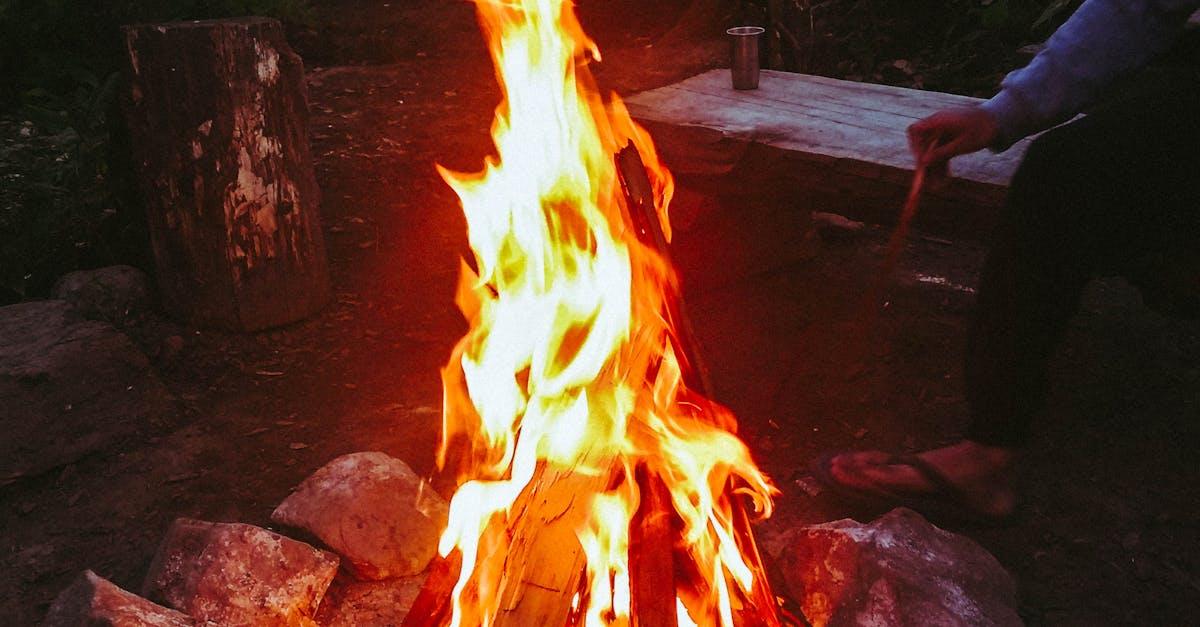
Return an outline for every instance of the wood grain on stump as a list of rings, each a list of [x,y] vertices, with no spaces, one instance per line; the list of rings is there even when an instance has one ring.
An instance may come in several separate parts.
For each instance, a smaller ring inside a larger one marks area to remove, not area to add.
[[[287,45],[279,22],[264,18],[236,19],[137,25],[125,27],[131,89],[127,112],[165,308],[176,316],[193,323],[249,331],[291,322],[312,314],[329,300],[330,288],[318,211],[319,193],[313,172],[308,139],[308,115],[302,63]]]

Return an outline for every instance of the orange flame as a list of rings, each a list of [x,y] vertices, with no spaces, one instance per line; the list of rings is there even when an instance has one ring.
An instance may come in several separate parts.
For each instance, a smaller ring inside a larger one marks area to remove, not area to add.
[[[731,584],[748,594],[754,578],[736,542],[726,487],[734,477],[760,513],[769,515],[774,489],[734,433],[735,421],[727,410],[685,389],[667,305],[678,293],[677,275],[656,250],[639,241],[632,226],[614,163],[614,154],[632,140],[648,167],[663,232],[670,234],[666,211],[674,186],[647,133],[634,123],[616,94],[603,101],[585,64],[600,57],[566,0],[515,0],[504,3],[477,2],[477,10],[506,99],[497,110],[492,132],[499,156],[474,175],[438,170],[461,199],[478,274],[463,265],[457,303],[471,325],[443,370],[444,400],[443,435],[438,460],[443,468],[453,453],[460,480],[439,549],[443,556],[459,550],[463,565],[454,593],[452,625],[490,625],[500,609],[510,515],[540,470],[555,468],[598,479],[592,492],[575,496],[581,522],[575,532],[586,561],[586,587],[571,594],[585,625],[628,625],[630,620],[629,527],[640,501],[635,469],[641,467],[664,482],[683,527],[679,545],[704,581],[677,589],[680,624],[733,625]]]

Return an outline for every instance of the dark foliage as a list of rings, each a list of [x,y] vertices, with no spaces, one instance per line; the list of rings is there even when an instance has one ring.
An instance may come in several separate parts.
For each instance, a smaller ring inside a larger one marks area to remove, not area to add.
[[[1080,4],[1082,0],[924,0],[903,3],[892,0],[752,0],[742,3],[741,16],[745,22],[773,26],[769,60],[774,67],[815,74],[982,96],[993,94],[1003,74],[1023,63],[1021,47],[1043,41]]]
[[[72,270],[121,262],[146,267],[149,254],[143,215],[133,186],[118,99],[122,83],[123,49],[120,26],[128,23],[255,14],[277,16],[294,23],[309,20],[308,0],[125,0],[98,2],[86,0],[0,0],[0,113],[0,304],[45,294],[59,275]]]
[[[71,270],[120,262],[150,268],[144,219],[133,184],[118,103],[124,58],[120,24],[254,14],[281,17],[289,27],[289,35],[310,63],[387,63],[454,40],[440,29],[406,27],[405,15],[420,3],[348,8],[347,2],[322,5],[299,0],[0,0],[0,145],[0,304],[46,294],[55,278]],[[1044,40],[1081,0],[749,0],[714,0],[733,10],[739,23],[775,24],[768,48],[771,65],[780,69],[983,96],[991,93],[1004,73],[1023,62],[1020,47]]]

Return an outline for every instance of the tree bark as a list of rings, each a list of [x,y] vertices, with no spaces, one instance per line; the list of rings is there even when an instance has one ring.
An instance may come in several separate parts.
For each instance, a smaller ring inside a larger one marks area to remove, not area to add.
[[[236,19],[137,25],[125,27],[131,88],[127,111],[164,305],[175,316],[195,324],[247,332],[287,323],[313,314],[329,300],[330,288],[318,211],[319,197],[308,144],[308,114],[302,63],[286,42],[279,22],[264,18]]]

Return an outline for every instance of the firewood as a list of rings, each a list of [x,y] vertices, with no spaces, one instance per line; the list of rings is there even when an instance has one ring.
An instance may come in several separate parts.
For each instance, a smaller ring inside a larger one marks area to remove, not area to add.
[[[739,624],[745,627],[760,625],[771,627],[780,625],[776,603],[758,550],[743,499],[736,496],[735,485],[726,486],[726,494],[730,494],[735,530],[741,551],[754,575],[754,588],[747,599],[747,606],[739,615]],[[616,159],[621,180],[626,193],[631,218],[639,232],[669,260],[666,238],[662,232],[651,192],[651,186],[641,157],[636,147],[631,143],[618,153]],[[713,390],[700,354],[699,346],[681,294],[668,301],[668,315],[677,328],[679,348],[684,359],[692,367],[684,372],[689,386],[712,398]]]
[[[543,463],[508,515],[507,544],[498,587],[499,607],[494,624],[498,627],[523,627],[529,625],[570,625],[577,594],[583,593],[586,557],[576,535],[591,507],[580,498],[603,491],[611,482],[614,471],[584,473]],[[676,552],[684,553],[677,543],[676,516],[663,480],[641,468],[637,478],[642,501],[630,527],[631,622],[638,627],[676,626]],[[754,587],[749,595],[735,595],[735,620],[739,627],[776,627],[781,625],[776,605],[742,500],[731,485],[725,489],[734,513],[735,537],[754,575]],[[631,145],[616,156],[630,218],[640,237],[665,255],[670,254],[654,206],[650,184],[638,151]],[[439,627],[448,621],[457,569],[439,560],[405,621],[403,627]],[[667,300],[671,309],[668,314],[680,334],[682,357],[691,367],[686,371],[694,378],[701,371],[697,344],[680,298]],[[706,378],[688,382],[705,393],[712,393]]]
[[[675,627],[678,623],[675,603],[676,595],[674,554],[678,537],[669,494],[661,479],[647,472],[644,467],[639,469],[638,483],[641,496],[640,507],[630,527],[630,550],[629,561],[631,589],[631,620],[633,627]]]
[[[446,557],[435,557],[429,568],[429,572],[425,581],[404,620],[401,627],[439,627],[448,623],[450,616],[450,609],[452,601],[452,592],[461,568],[461,556],[457,551]]]
[[[493,624],[499,627],[521,627],[529,625],[567,625],[575,595],[583,588],[586,559],[576,533],[591,508],[580,498],[602,491],[610,481],[609,473],[592,474],[544,464],[539,466],[532,480],[508,515],[509,526],[504,532],[509,542],[504,560],[502,580],[498,583],[499,609]],[[457,550],[447,559],[438,559],[402,627],[437,627],[448,623],[452,606],[451,597],[459,575]]]
[[[504,578],[500,586],[500,608],[494,624],[498,627],[522,627],[530,625],[566,625],[575,595],[583,586],[586,557],[576,535],[590,511],[590,504],[584,499],[605,489],[611,480],[609,473],[581,474],[572,469],[543,466],[511,513],[510,542],[504,566]]]

